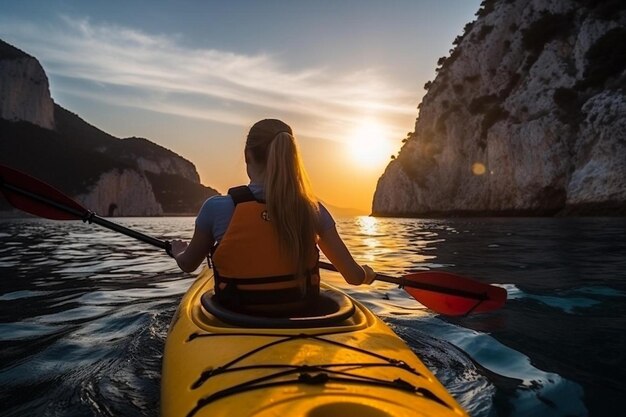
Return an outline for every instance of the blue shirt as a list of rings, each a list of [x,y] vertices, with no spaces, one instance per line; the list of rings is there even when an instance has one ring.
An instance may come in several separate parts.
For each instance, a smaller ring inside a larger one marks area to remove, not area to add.
[[[230,194],[224,196],[214,196],[206,200],[200,210],[196,219],[196,229],[202,232],[207,233],[214,242],[219,242],[225,233],[234,212],[235,206]],[[317,234],[323,231],[335,226],[335,221],[325,207],[319,202],[319,218],[320,229]],[[251,183],[248,186],[257,199],[263,200],[265,196],[263,185]]]

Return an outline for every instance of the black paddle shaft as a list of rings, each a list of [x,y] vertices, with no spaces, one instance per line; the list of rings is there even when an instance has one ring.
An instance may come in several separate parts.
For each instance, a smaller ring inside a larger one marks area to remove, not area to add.
[[[467,298],[482,301],[490,299],[487,294],[470,292],[459,289],[446,287],[427,283],[415,282],[402,277],[394,277],[387,275],[377,273],[375,279],[381,281],[396,284],[401,288],[408,287],[429,291]],[[326,262],[320,261],[319,264],[321,268],[333,271],[338,272],[337,268],[331,264]]]
[[[88,222],[97,224],[104,227],[118,232],[165,250],[169,252],[171,246],[169,241],[163,241],[117,224],[96,215],[95,213],[89,212],[90,214],[87,219],[83,220]]]
[[[21,195],[30,199],[44,204],[69,214],[85,222],[94,223],[109,229],[139,240],[165,250],[170,254],[171,246],[170,241],[163,241],[120,225],[113,222],[109,221],[86,209],[82,210],[72,207],[67,206],[44,196],[36,194],[15,185],[2,181],[0,187],[4,188],[10,191]]]

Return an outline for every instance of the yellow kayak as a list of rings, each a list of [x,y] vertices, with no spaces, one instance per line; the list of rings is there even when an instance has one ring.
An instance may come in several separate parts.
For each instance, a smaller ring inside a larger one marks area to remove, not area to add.
[[[166,343],[163,361],[161,395],[161,416],[220,417],[292,417],[337,417],[468,416],[465,412],[402,340],[367,308],[331,286],[322,284],[320,309],[306,316],[288,319],[246,316],[225,310],[212,300],[213,277],[211,270],[205,269],[185,295],[172,321]]]

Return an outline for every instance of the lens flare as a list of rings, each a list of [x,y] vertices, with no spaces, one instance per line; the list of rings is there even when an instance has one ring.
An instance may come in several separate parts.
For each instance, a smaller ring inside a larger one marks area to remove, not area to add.
[[[475,162],[472,166],[472,173],[477,176],[480,176],[486,173],[486,168],[484,164],[477,162]]]

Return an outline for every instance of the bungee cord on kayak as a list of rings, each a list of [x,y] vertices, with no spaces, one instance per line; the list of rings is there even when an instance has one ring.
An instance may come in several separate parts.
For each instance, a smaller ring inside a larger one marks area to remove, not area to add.
[[[385,364],[409,370],[415,374],[420,375],[416,371],[408,366],[405,362],[362,349],[361,348],[321,337],[325,334],[317,334],[313,335],[304,333],[291,335],[287,336],[279,334],[273,334],[265,333],[264,337],[275,337],[279,339],[260,346],[243,354],[218,368],[215,368],[205,372],[210,376],[225,372],[231,368],[231,366],[257,353],[275,346],[285,343],[300,339],[308,339],[318,341],[354,351],[362,354],[382,360]],[[231,337],[237,336],[244,337],[253,336],[257,333],[230,333],[228,334],[192,334],[188,340],[191,341],[197,338],[226,336]],[[203,371],[201,376],[192,386],[192,388],[196,387],[208,378]],[[348,366],[348,364],[342,364],[339,366]],[[317,366],[330,366],[328,365],[314,365]],[[364,365],[359,362],[359,366]],[[258,365],[262,368],[266,366]]]
[[[361,369],[371,367],[393,367],[405,369],[417,375],[421,375],[402,361],[391,360],[386,363],[363,362],[355,363],[346,363],[332,364],[334,363],[311,365],[300,365],[274,364],[267,364],[233,367],[226,368],[222,367],[211,370],[204,371],[198,379],[192,384],[191,388],[195,389],[199,387],[210,378],[222,374],[233,372],[243,372],[251,370],[274,369],[289,369],[301,372],[308,372],[315,371],[322,372],[336,367],[354,369]],[[345,372],[341,372],[343,374],[354,376]],[[361,379],[362,376],[355,375]],[[339,372],[341,371],[331,371],[334,372]]]
[[[451,409],[447,404],[428,389],[414,386],[400,378],[390,381],[365,377],[343,372],[324,369],[313,366],[304,366],[273,374],[221,390],[199,400],[195,407],[186,416],[193,417],[199,410],[220,399],[254,390],[259,390],[300,384],[309,385],[323,385],[328,383],[349,384],[356,384],[369,387],[389,388],[404,391],[418,395],[422,398],[430,400]],[[272,380],[294,374],[298,374],[298,378],[276,381]]]

